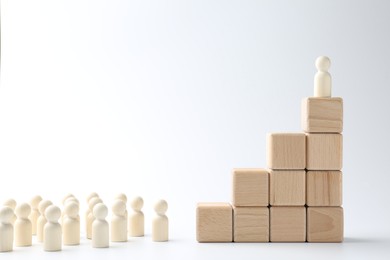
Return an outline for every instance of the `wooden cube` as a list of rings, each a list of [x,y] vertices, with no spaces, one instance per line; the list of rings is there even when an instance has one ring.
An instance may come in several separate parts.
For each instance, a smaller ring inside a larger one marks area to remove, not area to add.
[[[228,203],[198,203],[197,208],[197,220],[196,224],[197,232],[197,242],[232,242],[233,238],[233,213],[232,206]]]
[[[267,162],[268,168],[275,169],[305,169],[306,163],[306,138],[304,133],[272,133],[267,135]]]
[[[234,242],[269,242],[269,207],[234,207]]]
[[[307,134],[307,156],[306,161],[307,163],[306,168],[309,170],[341,170],[342,166],[342,153],[343,147],[342,142],[343,142],[341,134]]]
[[[306,207],[270,207],[270,242],[306,242]]]
[[[343,227],[343,207],[307,207],[307,242],[342,242],[344,234]]]
[[[312,133],[316,132],[325,133],[341,133],[343,130],[343,102],[342,98],[336,97],[328,98],[324,98],[310,97],[302,100],[301,124],[303,131]]]
[[[288,171],[276,170],[270,170],[270,205],[275,206],[304,206],[306,201],[305,199],[306,187],[305,183],[306,181],[305,171],[303,170]]]
[[[263,169],[234,169],[233,172],[233,198],[232,198],[234,206],[269,206],[269,174],[267,170]]]
[[[341,171],[308,171],[306,174],[306,202],[307,206],[342,206],[342,175]]]

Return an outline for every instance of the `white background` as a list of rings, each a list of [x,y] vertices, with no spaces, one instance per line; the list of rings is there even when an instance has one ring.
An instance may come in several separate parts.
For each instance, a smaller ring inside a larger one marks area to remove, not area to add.
[[[2,0],[1,23],[0,154],[0,202],[12,196],[20,202],[27,201],[36,193],[58,204],[65,193],[72,192],[81,200],[84,212],[86,194],[97,191],[109,206],[117,192],[125,192],[129,198],[138,194],[144,197],[147,237],[133,240],[126,244],[113,244],[109,250],[93,250],[85,240],[82,245],[53,254],[44,253],[37,243],[31,248],[17,248],[11,254],[1,254],[1,258],[42,257],[85,258],[89,256],[107,258],[180,258],[225,259],[276,258],[327,259],[356,258],[390,259],[389,169],[390,53],[390,5],[388,1],[209,1],[42,0]],[[314,58],[324,54],[332,58],[333,95],[344,97],[344,176],[345,242],[340,244],[198,244],[195,240],[195,206],[198,201],[231,201],[231,170],[235,167],[265,167],[265,137],[267,132],[300,131],[300,100],[313,94]],[[153,202],[164,197],[169,203],[171,241],[167,243],[151,243],[150,238],[150,224]]]

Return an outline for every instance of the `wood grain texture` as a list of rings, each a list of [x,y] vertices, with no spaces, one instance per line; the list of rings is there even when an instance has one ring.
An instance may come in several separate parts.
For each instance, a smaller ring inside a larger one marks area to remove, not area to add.
[[[197,242],[232,242],[233,238],[233,213],[232,206],[228,203],[198,203],[197,208],[196,220],[197,238]]]
[[[307,242],[342,242],[344,234],[343,207],[307,207]]]
[[[269,207],[234,207],[234,242],[269,242]]]
[[[304,133],[271,133],[267,135],[267,164],[268,168],[275,169],[305,169],[306,163],[306,138]]]
[[[232,200],[234,206],[269,206],[269,172],[264,169],[233,169],[233,196]]]
[[[305,199],[306,187],[305,183],[306,181],[305,170],[286,171],[288,170],[270,170],[270,205],[275,206],[304,206],[306,201]]]
[[[313,133],[317,132],[326,133],[341,133],[343,130],[343,99],[338,97],[326,98],[322,98],[310,97],[302,100],[301,115],[301,124],[303,131]]]
[[[270,207],[270,242],[306,242],[306,207]]]
[[[342,175],[341,171],[308,171],[306,174],[306,204],[309,206],[342,206]]]
[[[342,161],[343,139],[341,134],[307,134],[307,156],[306,161],[307,163],[306,168],[309,170],[341,170],[342,166]]]

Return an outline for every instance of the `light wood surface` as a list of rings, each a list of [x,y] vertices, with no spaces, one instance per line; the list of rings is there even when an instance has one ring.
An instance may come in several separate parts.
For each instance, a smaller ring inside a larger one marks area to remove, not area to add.
[[[270,242],[306,242],[306,207],[270,207]]]
[[[342,175],[341,171],[308,171],[306,174],[306,204],[309,206],[342,206]]]
[[[305,177],[306,172],[303,170],[293,170],[289,171],[285,170],[270,170],[270,205],[285,206],[305,206],[305,197],[306,193],[305,189],[306,175]]]
[[[234,206],[269,206],[269,174],[268,170],[262,169],[233,169],[233,196],[232,201]]]
[[[322,98],[310,97],[302,100],[301,111],[301,126],[303,131],[312,133],[316,132],[325,133],[341,133],[343,130],[343,99],[338,97],[330,98]]]
[[[268,168],[275,169],[305,169],[306,163],[306,138],[304,133],[271,133],[267,135],[267,164]]]
[[[343,227],[343,207],[307,207],[307,242],[342,242],[344,234]]]
[[[196,226],[197,232],[197,242],[232,242],[233,238],[233,213],[232,206],[228,203],[198,203],[197,208]]]
[[[234,207],[234,242],[269,242],[269,207]]]
[[[309,170],[341,170],[342,166],[342,161],[343,139],[341,134],[307,134],[307,163],[306,168]]]

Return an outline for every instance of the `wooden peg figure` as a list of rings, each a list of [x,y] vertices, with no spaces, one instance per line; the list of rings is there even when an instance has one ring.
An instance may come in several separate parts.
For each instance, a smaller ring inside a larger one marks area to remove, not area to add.
[[[128,223],[129,235],[132,237],[137,237],[144,236],[144,215],[142,211],[143,203],[144,203],[142,198],[141,197],[137,197],[132,200],[130,205],[133,210],[133,211],[129,216],[129,225]]]
[[[79,245],[80,243],[80,230],[79,209],[79,205],[74,201],[67,201],[65,206],[64,209],[63,229],[63,241],[64,245]]]
[[[154,217],[152,225],[152,240],[156,242],[163,242],[168,241],[169,232],[168,231],[168,227],[169,225],[167,216],[165,214],[168,208],[168,203],[164,200],[160,200],[155,204],[154,209],[157,215]]]
[[[87,235],[88,233],[88,217],[90,214],[92,210],[89,206],[89,203],[91,199],[96,197],[99,198],[99,195],[95,192],[93,192],[89,194],[86,199],[87,205],[88,206],[86,211],[85,214],[85,229]],[[88,236],[87,237],[88,239]]]
[[[80,209],[80,204],[78,199],[74,197],[72,198],[68,198],[65,202],[64,206],[65,206],[69,203],[72,203],[73,202],[77,204]],[[80,216],[78,211],[77,218],[79,222],[80,220]]]
[[[89,202],[89,206],[90,212],[87,218],[86,224],[87,226],[87,239],[91,239],[92,237],[92,224],[95,218],[93,213],[93,209],[96,204],[104,202],[99,198],[97,197],[93,197]]]
[[[120,193],[115,196],[115,200],[120,199],[118,200],[122,200],[125,204],[126,206],[127,202],[127,198],[126,194],[122,193]],[[126,220],[128,217],[128,212],[126,208],[125,212]]]
[[[126,242],[127,240],[127,233],[128,235],[127,228],[126,206],[126,203],[122,200],[118,199],[114,201],[112,208],[111,227],[110,225],[111,231],[111,241],[114,242]]]
[[[70,197],[65,200],[63,204],[65,210],[65,208],[68,203],[69,203],[73,202],[77,204],[78,205],[79,205],[79,201],[76,197],[72,196],[74,197]],[[64,209],[62,212],[61,219],[61,224],[62,226],[63,222],[66,213]],[[77,217],[78,221],[80,221],[79,213],[78,212]]]
[[[80,204],[78,199],[75,197],[71,197],[67,199],[66,199],[64,203],[64,206],[68,205],[67,204],[67,203],[74,202],[79,205]]]
[[[14,214],[12,207],[4,206],[0,208],[0,252],[8,252],[13,250],[13,232],[14,232],[13,228],[12,221]]]
[[[75,198],[75,196],[73,194],[69,193],[63,197],[62,201],[61,201],[63,206],[65,206],[65,202],[69,199],[71,198]]]
[[[93,209],[94,219],[92,227],[92,247],[97,248],[105,248],[109,247],[109,227],[108,223],[105,218],[106,218],[108,214],[108,210],[106,206],[102,203],[99,203],[95,205]]]
[[[37,235],[36,233],[37,241],[39,242],[43,242],[44,240],[44,226],[47,222],[45,215],[45,211],[48,206],[52,205],[52,202],[48,200],[42,200],[38,205],[38,209],[40,213],[40,216],[38,217],[37,224]]]
[[[98,193],[94,192],[92,192],[87,196],[86,200],[88,204],[90,202],[88,201],[94,197],[99,197]]]
[[[37,221],[40,215],[40,213],[38,209],[38,204],[39,206],[40,201],[42,201],[42,197],[38,195],[32,198],[30,202],[31,212],[29,216],[32,226],[32,235],[36,235],[37,231]]]
[[[16,220],[16,216],[14,212],[15,210],[16,204],[17,204],[15,200],[13,199],[6,199],[8,200],[4,201],[3,205],[6,206],[10,207],[13,211],[13,216],[11,220],[12,225],[14,225],[14,224]]]
[[[329,58],[325,56],[321,56],[316,59],[316,60],[315,64],[318,71],[315,75],[314,80],[314,97],[331,97],[332,81],[330,73],[328,72],[329,66],[330,68],[331,63]]]
[[[14,225],[15,245],[19,247],[30,246],[32,245],[32,226],[31,222],[28,218],[29,215],[31,211],[30,205],[26,203],[20,203],[15,209],[15,211],[17,218]]]
[[[119,200],[125,201],[123,202],[127,203],[127,198],[126,194],[122,193],[120,193],[116,195],[114,199],[116,200],[120,199]]]
[[[47,220],[47,222],[44,227],[44,240],[43,247],[44,251],[60,251],[62,248],[62,235],[61,226],[58,221],[59,220],[61,216],[61,212],[60,208],[54,205],[50,205],[45,211],[45,215]]]
[[[89,194],[86,198],[87,206],[89,203],[89,202],[92,198],[97,197],[99,198],[99,195],[95,192],[93,192]],[[90,210],[88,206],[86,213],[85,214],[85,218],[87,218],[88,214],[89,216]]]

